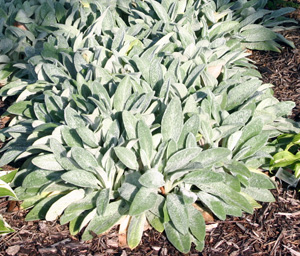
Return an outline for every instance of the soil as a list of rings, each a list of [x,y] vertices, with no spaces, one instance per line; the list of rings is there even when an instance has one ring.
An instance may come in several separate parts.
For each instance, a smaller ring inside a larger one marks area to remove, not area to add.
[[[204,252],[200,253],[193,248],[188,255],[221,256],[256,255],[269,256],[289,255],[300,256],[300,196],[297,190],[288,189],[277,180],[278,188],[272,191],[276,200],[272,203],[265,203],[251,215],[246,214],[241,218],[228,218],[224,221],[207,222],[207,233]],[[0,200],[0,211],[8,223],[17,231],[0,238],[0,255],[16,255],[20,256],[31,255],[93,255],[97,256],[119,255],[123,256],[130,255],[142,256],[149,255],[158,255],[162,256],[171,255],[182,255],[167,240],[165,235],[152,230],[145,231],[141,244],[133,250],[119,247],[117,230],[113,229],[109,233],[95,238],[91,241],[85,242],[80,242],[80,236],[71,236],[66,225],[61,226],[58,222],[35,221],[25,222],[26,211],[18,209],[18,203],[9,202],[5,199]],[[296,106],[291,117],[296,121],[300,121],[300,31],[295,30],[284,33],[286,37],[295,43],[296,49],[284,47],[281,53],[263,52],[254,51],[251,57],[256,63],[260,72],[262,73],[264,82],[274,84],[274,94],[280,100],[291,100],[295,102]],[[4,112],[11,102],[0,102],[0,115]],[[5,125],[5,119],[1,119],[0,128]]]

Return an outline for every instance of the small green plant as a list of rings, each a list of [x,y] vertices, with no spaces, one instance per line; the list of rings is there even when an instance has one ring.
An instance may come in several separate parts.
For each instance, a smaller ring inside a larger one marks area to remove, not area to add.
[[[296,134],[285,134],[278,136],[278,137],[272,144],[280,148],[277,150],[280,151],[273,155],[273,158],[270,163],[270,169],[271,171],[280,167],[286,168],[294,171],[294,174],[296,178],[300,178],[300,134],[294,135]]]
[[[2,171],[1,167],[0,170],[0,197],[9,197],[15,200],[19,200],[18,199],[15,193],[9,185],[9,184],[14,178],[17,172],[17,170],[11,171]],[[15,231],[7,224],[2,215],[0,215],[0,235],[4,235],[10,233]]]

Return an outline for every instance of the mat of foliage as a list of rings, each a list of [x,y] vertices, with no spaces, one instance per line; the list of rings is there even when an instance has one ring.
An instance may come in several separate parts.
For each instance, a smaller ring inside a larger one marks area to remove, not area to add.
[[[233,255],[299,255],[300,237],[300,199],[299,194],[294,190],[288,190],[281,188],[273,191],[276,202],[269,204],[263,204],[262,208],[256,211],[254,215],[245,214],[243,218],[229,218],[225,221],[218,221],[211,226],[207,233],[205,250],[201,253],[192,250],[188,255]],[[94,239],[90,242],[80,242],[78,237],[73,237],[69,235],[68,227],[66,225],[62,226],[55,222],[38,221],[32,222],[24,222],[26,211],[15,211],[4,213],[6,220],[16,229],[15,233],[6,236],[1,239],[0,246],[1,255],[32,255],[107,255],[144,255],[181,255],[167,240],[164,235],[152,230],[146,231],[140,245],[132,251],[128,249],[118,247],[118,235],[115,229],[105,235]],[[2,213],[7,207],[7,202],[3,201],[0,205]]]
[[[299,195],[294,191],[288,191],[283,188],[273,192],[276,199],[276,203],[266,204],[252,216],[246,215],[242,218],[229,218],[225,221],[218,221],[208,226],[205,249],[202,254],[192,250],[189,255],[298,255],[300,243],[300,206]],[[56,222],[41,221],[37,222],[24,222],[26,211],[18,211],[14,204],[8,205],[6,201],[0,202],[0,209],[6,219],[17,231],[0,239],[0,249],[1,255],[121,255],[181,255],[167,240],[164,235],[152,230],[146,231],[141,244],[133,251],[118,247],[118,238],[116,230],[112,230],[108,234],[84,243],[79,241],[79,236],[73,237],[69,235],[67,226],[61,226]],[[299,103],[300,96],[299,73],[299,56],[300,42],[299,31],[290,31],[286,36],[296,44],[296,49],[285,48],[281,54],[273,53],[253,53],[254,58],[266,82],[273,82],[276,97],[283,100],[294,100],[297,105],[292,116],[298,121],[300,112]],[[1,102],[1,113],[11,102]],[[2,125],[5,125],[5,120],[2,120]]]

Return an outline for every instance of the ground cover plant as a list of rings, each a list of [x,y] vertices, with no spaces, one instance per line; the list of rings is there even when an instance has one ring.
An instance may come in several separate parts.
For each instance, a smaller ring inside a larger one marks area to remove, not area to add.
[[[278,151],[273,157],[273,158],[270,163],[270,170],[276,169],[282,167],[286,169],[292,170],[295,178],[299,180],[300,174],[300,155],[299,151],[300,139],[300,134],[285,134],[278,136],[278,138],[272,142],[272,144],[280,148],[276,151]]]
[[[266,1],[118,1],[114,2],[42,1],[0,1],[4,15],[1,21],[1,80],[6,84],[0,91],[2,98],[16,96],[16,102],[5,113],[12,117],[9,127],[2,129],[1,139],[8,142],[1,150],[0,166],[16,161],[24,161],[12,184],[23,208],[31,209],[26,220],[54,220],[59,217],[62,224],[69,223],[70,232],[75,235],[84,228],[82,239],[88,240],[118,224],[131,249],[139,245],[146,222],[159,231],[165,231],[170,242],[181,252],[188,252],[193,242],[199,251],[204,247],[205,224],[200,210],[210,211],[220,219],[225,219],[226,215],[241,216],[243,211],[250,213],[262,202],[271,202],[273,197],[269,190],[274,188],[274,183],[258,169],[268,162],[275,147],[268,140],[285,132],[299,133],[299,125],[285,118],[294,106],[293,102],[280,102],[273,97],[271,85],[262,83],[259,74],[247,58],[246,48],[279,51],[279,42],[294,45],[275,32],[281,24],[292,21],[281,16],[292,9],[273,11],[263,9]]]

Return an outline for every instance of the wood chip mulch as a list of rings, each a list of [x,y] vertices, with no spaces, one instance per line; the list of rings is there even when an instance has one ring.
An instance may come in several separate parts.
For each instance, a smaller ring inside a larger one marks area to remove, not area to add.
[[[300,256],[300,196],[298,190],[288,190],[279,183],[278,189],[273,191],[276,202],[268,204],[262,204],[262,209],[257,209],[253,215],[246,214],[241,218],[229,218],[225,221],[217,221],[213,223],[207,223],[207,232],[205,249],[202,253],[196,252],[193,247],[188,255],[219,256],[259,255],[264,256]],[[16,231],[0,238],[0,256],[51,255],[70,255],[75,256],[88,255],[103,256],[116,255],[125,256],[129,255],[144,256],[149,255],[172,256],[181,255],[167,240],[165,235],[151,230],[145,231],[141,244],[135,249],[131,251],[127,248],[119,248],[117,230],[113,229],[107,234],[96,238],[88,242],[80,242],[80,236],[71,236],[66,225],[61,226],[58,222],[35,221],[25,222],[26,211],[18,210],[18,204],[9,202],[4,199],[0,199],[0,212],[6,220]],[[295,121],[300,121],[300,30],[285,33],[286,37],[295,43],[296,49],[284,47],[282,53],[254,52],[251,58],[257,62],[258,69],[262,73],[264,82],[274,84],[275,96],[280,100],[293,100],[296,104],[292,117]],[[0,113],[1,115],[10,103],[0,101]],[[4,119],[0,126],[6,125]]]

